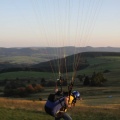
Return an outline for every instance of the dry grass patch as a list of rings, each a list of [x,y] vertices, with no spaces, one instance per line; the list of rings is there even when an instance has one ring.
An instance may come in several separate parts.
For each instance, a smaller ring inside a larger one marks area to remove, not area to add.
[[[46,101],[36,101],[28,100],[12,99],[4,98],[0,98],[0,107],[15,109],[22,109],[34,111],[43,111],[44,113],[44,105]],[[73,113],[87,112],[91,112],[96,113],[96,112],[105,113],[114,113],[119,115],[119,112],[117,111],[120,111],[120,104],[110,104],[98,105],[94,106],[85,104],[85,101],[83,100],[79,100],[81,101],[77,101],[76,105],[77,106],[72,108],[74,109],[69,109],[68,112]]]
[[[43,109],[43,105],[44,101],[38,101],[24,100],[12,99],[4,98],[0,98],[0,107],[2,107],[14,109],[24,109],[29,110],[42,111]]]

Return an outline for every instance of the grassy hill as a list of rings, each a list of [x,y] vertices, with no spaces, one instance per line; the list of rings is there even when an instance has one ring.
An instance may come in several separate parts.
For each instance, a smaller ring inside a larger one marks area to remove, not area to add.
[[[83,71],[83,68],[86,72],[86,68],[87,70],[89,66],[90,70],[92,68],[97,69],[97,65],[98,67],[102,66],[104,67],[103,69],[107,69],[107,68],[109,69],[111,63],[114,63],[114,65],[112,66],[116,67],[114,66],[118,65],[120,57],[120,53],[118,52],[119,53],[113,52],[83,52],[85,53],[81,53],[69,56],[65,58],[58,60],[60,59],[54,60],[50,60],[52,61],[37,64],[32,66],[34,69],[34,67],[39,69],[40,68],[45,68],[44,72],[45,71],[50,71],[51,69],[51,65],[53,68],[53,70],[57,70],[58,64],[58,62],[61,62],[62,65],[59,67],[62,67],[65,71],[66,67],[68,72],[73,71],[73,63],[74,63],[78,62],[79,64],[79,66],[77,70],[81,70],[82,69]],[[107,64],[105,63],[108,63],[108,66],[106,66]],[[65,62],[66,60],[66,64]],[[103,68],[99,68],[101,69]],[[116,65],[115,64],[116,62]]]
[[[73,120],[119,120],[120,118],[120,87],[120,53],[108,53],[96,52],[92,53],[88,52],[90,53],[85,53],[81,55],[81,58],[86,60],[89,65],[83,69],[79,70],[76,75],[83,75],[81,74],[91,75],[94,71],[97,72],[102,72],[107,80],[107,81],[103,87],[85,87],[80,84],[80,81],[75,81],[75,86],[74,84],[73,90],[79,90],[81,94],[82,100],[78,101],[77,102],[76,107],[67,111],[72,116]],[[39,97],[46,101],[48,94],[54,92],[54,87],[45,87],[44,91],[40,93],[32,94],[29,96],[25,98],[21,98],[17,97],[17,98],[12,97],[10,98],[6,98],[0,97],[0,119],[5,120],[36,120],[34,119],[41,120],[53,120],[53,117],[52,117],[45,113],[44,108],[45,101],[39,101]],[[33,78],[39,79],[43,77],[48,80],[56,80],[56,78],[54,78],[54,74],[51,72],[43,72],[28,70],[30,71],[18,71],[1,73],[0,76],[0,81],[5,80],[3,79],[8,79],[12,80],[18,78],[25,79],[23,78],[31,79],[35,79]],[[67,90],[67,86],[63,86],[63,90]],[[72,76],[72,72],[68,72],[69,76]],[[1,88],[0,86],[0,91],[4,90],[3,89],[3,85]],[[71,57],[72,56],[67,57],[70,59]],[[57,73],[56,72],[58,78],[58,71]],[[39,65],[41,64],[37,64],[37,66]],[[73,55],[72,58],[74,58]]]
[[[46,102],[37,101],[19,100],[18,100],[0,99],[0,103],[3,105],[0,104],[0,119],[5,120],[22,120],[20,119],[27,120],[53,120],[54,118],[45,113],[44,108],[44,103]],[[72,115],[70,116],[74,119],[72,120],[80,120],[78,119],[85,120],[108,120],[110,119],[115,120],[119,120],[120,118],[119,109],[120,111],[120,105],[116,104],[117,105],[108,105],[88,106],[84,104],[85,100],[81,101],[78,101],[75,108],[68,110],[68,113]],[[5,106],[7,107],[4,107]]]
[[[57,59],[59,57],[64,57],[65,54],[67,56],[72,55],[77,53],[88,52],[94,52],[98,51],[103,52],[120,52],[120,48],[108,47],[89,47],[91,46],[83,47],[76,47],[70,46],[66,46],[64,47],[58,47],[60,48],[54,47],[33,47],[17,48],[0,48],[0,63],[5,62],[13,63],[18,64],[34,64],[47,61],[54,59]]]
[[[76,89],[80,91],[81,91],[82,100],[78,101],[77,102],[75,107],[71,109],[68,110],[68,114],[70,114],[73,119],[74,120],[80,120],[78,119],[85,120],[108,120],[110,119],[115,120],[119,120],[120,118],[120,112],[119,114],[120,106],[120,95],[118,94],[112,93],[112,95],[114,96],[110,97],[111,93],[108,94],[107,92],[113,89],[115,90],[115,91],[119,89],[115,87],[116,88],[110,87],[112,88],[102,88],[104,87],[98,88],[92,88],[86,87],[88,88],[74,88]],[[18,99],[12,98],[0,98],[0,119],[5,120],[22,120],[20,119],[29,120],[36,120],[34,119],[41,120],[53,120],[54,118],[45,113],[44,109],[44,105],[46,101],[31,100]],[[48,92],[46,91],[53,92],[53,88],[49,88],[45,90],[48,94]],[[97,94],[92,94],[95,93]],[[41,95],[40,93],[39,96]]]
[[[66,72],[66,68],[68,72],[73,71],[73,64],[79,63],[78,69],[76,70],[82,70],[86,68],[91,67],[90,69],[97,69],[97,66],[102,66],[107,67],[106,64],[106,63],[111,64],[113,61],[113,63],[117,65],[119,61],[120,53],[118,52],[83,52],[85,53],[81,53],[65,57],[65,58],[51,60],[47,62],[41,62],[37,64],[33,64],[32,61],[33,59],[29,57],[30,58],[26,57],[23,58],[19,56],[20,59],[18,59],[20,62],[22,58],[23,60],[21,61],[25,61],[27,60],[29,64],[24,63],[24,62],[20,64],[7,62],[1,62],[0,64],[0,68],[1,72],[14,71],[32,71],[49,72],[58,72],[58,67],[61,71],[62,72]],[[37,61],[39,58],[36,59],[36,60]],[[31,65],[30,63],[31,60]],[[115,63],[114,62],[115,59]]]
[[[94,72],[94,71],[99,72],[97,71],[104,72],[107,70],[109,71],[111,75],[112,75],[111,73],[116,74],[116,75],[120,73],[120,64],[119,66],[120,60],[120,53],[108,52],[86,52],[84,53],[76,54],[76,56],[81,56],[79,57],[80,62],[79,65],[80,65],[78,70],[78,74],[90,74]],[[31,65],[19,64],[21,65],[15,64],[11,64],[7,63],[1,64],[1,73],[3,72],[7,72],[8,71],[12,73],[1,74],[1,78],[0,79],[4,78],[4,76],[10,78],[11,78],[10,75],[14,77],[12,78],[28,76],[31,77],[36,77],[36,78],[41,76],[41,74],[40,72],[51,72],[51,76],[53,72],[56,73],[58,73],[58,65],[59,59],[55,60],[52,60],[48,62],[38,63],[40,64]],[[75,56],[73,55],[62,59],[63,62],[60,62],[63,64],[59,67],[63,68],[61,70],[64,68],[64,73],[67,67],[67,71],[71,74],[69,71],[73,71],[73,63]],[[26,71],[25,75],[24,76],[24,72],[20,72],[20,76],[18,71]],[[66,67],[65,69],[65,60],[66,58]],[[34,75],[35,71],[37,71],[36,73],[38,74]],[[46,73],[41,73],[43,74],[45,74]],[[14,72],[17,71],[17,73]]]

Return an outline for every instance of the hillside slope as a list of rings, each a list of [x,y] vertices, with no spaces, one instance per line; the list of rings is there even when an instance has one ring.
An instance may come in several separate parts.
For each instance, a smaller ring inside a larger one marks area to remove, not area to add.
[[[5,62],[21,64],[23,63],[28,64],[34,64],[47,61],[54,59],[57,59],[59,57],[63,57],[65,53],[66,57],[67,56],[79,53],[86,52],[99,52],[97,51],[102,52],[120,52],[120,48],[110,47],[89,47],[91,46],[83,47],[77,47],[69,46],[67,47],[57,47],[59,48],[55,47],[34,47],[18,48],[0,48],[0,58],[1,56],[0,62]]]

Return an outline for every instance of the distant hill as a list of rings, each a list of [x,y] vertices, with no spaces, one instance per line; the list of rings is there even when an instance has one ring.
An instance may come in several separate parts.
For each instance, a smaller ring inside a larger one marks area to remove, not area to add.
[[[0,56],[23,56],[23,55],[25,56],[29,56],[35,54],[55,54],[58,52],[56,51],[61,51],[66,53],[66,55],[70,55],[83,52],[96,52],[94,51],[99,52],[97,51],[102,52],[120,52],[120,47],[89,47],[91,46],[83,47],[75,47],[70,46],[66,47],[57,47],[59,48],[55,47],[31,47],[21,48],[23,47],[19,48],[2,48],[1,46],[0,51]]]
[[[77,70],[84,69],[90,65],[87,59],[90,58],[102,57],[106,56],[105,57],[109,56],[116,57],[120,57],[120,52],[82,52],[84,53],[80,53],[73,55],[67,56],[66,58],[56,59],[44,62],[42,62],[35,64],[29,64],[31,65],[25,64],[12,64],[8,62],[6,62],[0,63],[0,72],[17,71],[33,71],[48,72],[52,72],[52,70],[56,72],[58,72],[58,66],[61,72],[66,72],[66,68],[67,68],[67,72],[69,72],[73,71],[73,66],[77,64],[75,63],[79,63],[79,65],[77,69]],[[78,61],[75,60],[77,59]]]
[[[68,47],[58,47],[60,48],[54,47],[35,47],[17,48],[0,48],[0,70],[6,71],[8,68],[11,72],[11,69],[18,70],[24,70],[29,69],[29,68],[38,70],[42,71],[46,71],[46,70],[50,71],[51,70],[50,65],[50,63],[51,62],[51,64],[54,64],[54,68],[52,69],[57,69],[58,71],[58,61],[58,57],[64,58],[64,55],[67,56],[66,58],[67,68],[69,65],[69,69],[70,71],[72,70],[73,60],[74,56],[72,55],[75,54],[80,53],[82,57],[86,55],[87,57],[89,56],[104,55],[111,55],[109,54],[115,55],[119,54],[120,50],[120,48],[110,47],[89,47],[91,46],[83,47],[75,47],[77,48],[70,46],[66,46]],[[80,67],[79,65],[79,69],[81,69],[88,66],[89,64],[84,60],[81,61],[83,62],[82,63]],[[65,69],[65,62],[64,64],[64,67],[62,66],[63,67],[59,66],[64,69],[63,72]],[[64,61],[63,59],[62,62]],[[50,62],[49,62],[46,61],[50,61]],[[115,53],[112,53],[113,52]]]
[[[50,61],[37,64],[31,66],[31,69],[35,69],[39,71],[44,71],[49,72],[53,70],[59,72],[57,71],[58,69],[58,62],[61,63],[59,67],[60,71],[65,72],[66,72],[66,68],[67,68],[67,72],[69,72],[73,71],[73,67],[74,61],[76,65],[76,62],[80,63],[79,64],[77,70],[84,69],[89,66],[89,61],[88,63],[87,58],[103,57],[104,56],[106,57],[111,56],[115,57],[119,56],[120,58],[120,52],[82,52],[84,53],[80,53],[73,55],[71,55],[65,58],[60,59],[60,60],[58,59],[54,60],[50,60]],[[65,62],[66,60],[66,64]]]
[[[57,47],[59,48],[55,47],[31,47],[21,48],[23,47],[19,48],[2,48],[1,46],[0,51],[0,63],[3,62],[15,63],[19,64],[23,63],[21,64],[34,64],[47,61],[54,59],[57,59],[59,57],[63,57],[65,55],[67,56],[79,53],[86,52],[120,52],[120,48],[112,47],[89,47],[91,46],[83,47],[78,47],[69,46],[65,47]]]

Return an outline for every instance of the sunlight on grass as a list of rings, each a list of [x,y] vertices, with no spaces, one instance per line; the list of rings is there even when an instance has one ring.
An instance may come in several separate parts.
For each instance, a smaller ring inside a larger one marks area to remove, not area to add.
[[[24,100],[10,99],[4,98],[0,98],[0,119],[5,120],[22,120],[20,119],[27,120],[53,120],[54,118],[45,113],[44,108],[45,101],[36,101]],[[115,120],[119,120],[120,116],[119,109],[120,111],[120,104],[116,104],[100,105],[92,106],[85,104],[85,100],[79,100],[81,101],[77,101],[76,107],[72,107],[74,108],[68,110],[68,114],[70,114],[72,116],[73,120],[102,120],[108,120],[110,119]]]

